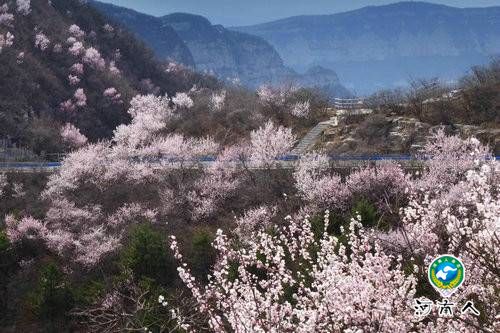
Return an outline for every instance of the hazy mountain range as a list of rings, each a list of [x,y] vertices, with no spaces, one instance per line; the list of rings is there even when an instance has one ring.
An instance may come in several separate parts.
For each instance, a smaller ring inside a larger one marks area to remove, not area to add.
[[[194,66],[194,60],[190,51],[183,41],[172,27],[164,23],[155,17],[130,10],[122,7],[109,5],[96,2],[91,4],[107,16],[118,21],[129,30],[140,36],[143,41],[155,52],[158,57],[163,58],[168,58],[184,64],[188,66]]]
[[[254,35],[229,30],[220,25],[212,25],[210,21],[202,16],[182,13],[176,13],[160,17],[156,17],[139,13],[133,10],[99,2],[92,2],[94,6],[109,18],[135,33],[140,38],[156,52],[157,56],[163,59],[171,59],[193,67],[199,71],[212,73],[226,81],[240,80],[242,84],[251,88],[255,88],[263,84],[294,83],[301,86],[316,87],[323,89],[329,96],[345,96],[351,93],[341,85],[336,73],[332,70],[315,66],[303,69],[300,73],[286,66],[275,48],[262,38]]]
[[[152,48],[161,59],[169,58],[193,67],[200,71],[210,72],[225,80],[239,79],[244,85],[254,88],[265,83],[295,82],[300,85],[320,87],[332,96],[347,95],[348,91],[340,83],[361,95],[372,93],[376,90],[406,85],[411,79],[436,77],[452,81],[462,76],[471,66],[485,64],[494,56],[500,54],[500,7],[462,9],[422,2],[404,2],[383,6],[373,6],[347,12],[329,15],[299,16],[253,26],[228,28],[212,24],[202,16],[179,13],[158,17],[142,14],[129,9],[96,2],[95,6],[109,17],[134,32]]]
[[[390,5],[364,8],[348,12],[330,15],[299,16],[253,26],[232,28],[233,30],[247,33],[262,37],[274,46],[287,65],[299,71],[314,65],[320,65],[335,70],[339,75],[342,82],[360,92],[369,92],[375,89],[399,85],[411,78],[417,78],[438,76],[444,79],[455,79],[464,73],[470,66],[487,62],[491,57],[500,53],[500,7],[462,9],[420,2],[402,2]]]

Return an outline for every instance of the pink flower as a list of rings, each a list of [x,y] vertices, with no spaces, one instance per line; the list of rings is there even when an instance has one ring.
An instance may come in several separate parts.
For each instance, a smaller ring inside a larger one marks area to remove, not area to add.
[[[298,102],[293,105],[291,111],[290,111],[292,115],[293,115],[300,118],[305,118],[309,116],[310,110],[310,101],[307,101],[303,102]]]
[[[25,16],[30,14],[31,12],[31,1],[29,0],[16,0],[17,8],[17,12]]]
[[[105,62],[100,53],[97,49],[91,47],[87,49],[86,49],[84,54],[83,57],[83,62],[98,70],[103,70],[105,67]]]
[[[236,221],[237,227],[235,233],[242,239],[247,241],[251,240],[252,233],[257,232],[263,230],[271,225],[271,220],[276,213],[276,207],[270,208],[266,206],[262,206],[257,208],[251,209],[245,212],[243,216]]]
[[[0,53],[2,52],[3,48],[10,47],[13,45],[14,37],[14,35],[9,32],[5,33],[7,34],[1,34],[0,32]]]
[[[109,24],[105,24],[103,27],[104,31],[109,32],[107,33],[111,33],[114,32],[114,28]]]
[[[81,29],[78,25],[74,24],[69,27],[69,32],[71,35],[72,36],[78,39],[80,39],[84,37],[85,36],[85,32],[82,30]]]
[[[24,61],[25,54],[24,52],[20,52],[17,57],[17,64],[22,64]]]
[[[276,164],[276,159],[285,155],[291,150],[296,140],[296,139],[291,130],[282,126],[276,126],[269,120],[265,125],[257,130],[250,132],[252,150],[251,161],[260,166],[272,164]]]
[[[77,89],[74,95],[75,102],[76,106],[81,107],[83,107],[87,105],[87,98],[85,93],[83,89],[82,88],[78,88],[80,89]]]
[[[76,74],[81,75],[84,73],[84,65],[80,63],[75,63],[70,69],[71,72]]]
[[[79,42],[80,41],[75,41],[69,49],[69,53],[74,56],[78,56],[84,52],[84,50],[83,43]]]
[[[67,123],[62,127],[61,132],[61,136],[64,142],[74,147],[80,147],[86,144],[88,140],[87,139],[83,134],[81,134],[80,130],[73,125],[69,123]]]
[[[115,61],[110,61],[109,66],[109,70],[112,75],[119,76],[121,73],[119,69],[117,67]]]
[[[219,111],[223,108],[226,98],[226,92],[227,91],[223,90],[219,93],[213,93],[211,97],[209,106],[212,111]]]
[[[76,110],[76,107],[71,99],[70,99],[61,103],[59,107],[61,111],[66,112],[72,112]]]
[[[108,88],[104,91],[103,95],[106,97],[111,97],[115,96],[118,92],[117,91],[114,87],[110,87],[112,88]]]
[[[70,84],[71,85],[73,86],[79,84],[80,82],[81,81],[79,77],[71,74],[68,76],[68,80]]]
[[[59,43],[58,43],[54,45],[53,51],[56,53],[62,53],[63,49],[62,45]]]
[[[185,108],[189,109],[189,108],[193,107],[194,103],[192,99],[185,93],[178,93],[172,98],[172,102],[178,107],[181,108]]]
[[[315,235],[308,220],[298,221],[287,218],[284,227],[280,228],[271,235],[263,231],[252,233],[245,247],[239,247],[218,230],[213,246],[219,253],[219,260],[206,286],[202,286],[192,275],[183,261],[176,239],[172,237],[171,246],[174,255],[180,262],[178,274],[199,304],[199,311],[207,316],[210,329],[217,332],[244,331],[246,327],[251,327],[253,331],[266,332],[274,331],[277,327],[284,332],[332,332],[336,328],[347,327],[355,331],[368,331],[375,326],[382,332],[402,332],[412,330],[413,310],[409,305],[415,293],[416,277],[413,272],[406,273],[402,270],[401,258],[384,253],[377,243],[372,242],[370,235],[362,232],[360,221],[353,219],[344,234],[348,241],[348,248],[325,231],[321,232],[319,238]],[[327,212],[323,220],[328,224],[329,216]],[[315,255],[311,256],[309,249],[315,249]],[[232,270],[236,265],[237,271]]]
[[[47,230],[42,222],[31,217],[25,217],[18,221],[11,215],[7,215],[5,218],[6,229],[9,239],[13,242],[17,242],[23,239],[33,239],[43,237]]]
[[[103,96],[109,98],[113,103],[120,104],[122,103],[121,96],[121,94],[113,87],[109,88],[108,88],[103,92]]]
[[[282,86],[275,87],[267,85],[263,85],[257,90],[257,94],[261,102],[266,105],[273,105],[282,106],[287,102],[289,98],[297,89],[296,87],[291,85],[289,86],[282,85]]]
[[[168,73],[178,73],[185,70],[185,67],[181,64],[180,64],[173,62],[169,62],[165,70]]]
[[[0,6],[0,26],[3,25],[8,27],[12,27],[12,23],[14,22],[14,15],[8,12],[9,8],[7,4],[3,4],[5,5]]]
[[[35,37],[35,47],[41,49],[39,50],[44,51],[48,48],[50,44],[50,40],[48,38],[44,33],[40,32],[41,33],[37,33]]]

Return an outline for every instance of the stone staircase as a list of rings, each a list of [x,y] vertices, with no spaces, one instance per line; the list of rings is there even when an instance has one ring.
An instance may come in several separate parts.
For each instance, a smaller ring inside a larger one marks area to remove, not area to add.
[[[314,147],[320,137],[326,128],[333,126],[338,126],[338,118],[334,115],[330,120],[323,122],[319,123],[304,136],[294,148],[291,152],[291,155],[295,155],[299,156],[304,154]]]

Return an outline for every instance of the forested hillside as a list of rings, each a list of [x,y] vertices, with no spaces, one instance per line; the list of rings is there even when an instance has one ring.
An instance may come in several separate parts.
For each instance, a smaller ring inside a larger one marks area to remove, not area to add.
[[[111,20],[122,25],[135,34],[137,37],[142,39],[156,54],[159,59],[170,60],[175,62],[194,67],[195,63],[191,52],[184,42],[177,33],[170,25],[166,24],[159,18],[141,13],[127,8],[101,2],[92,1],[91,5],[96,8],[107,17]]]
[[[109,137],[116,126],[131,120],[126,112],[130,99],[138,93],[153,93],[168,94],[191,89],[194,84],[201,86],[216,86],[215,80],[186,71],[169,70],[156,60],[152,52],[130,34],[122,29],[114,27],[98,12],[81,1],[73,0],[56,0],[49,2],[42,0],[33,0],[26,10],[14,1],[8,1],[0,7],[0,137],[9,138],[20,145],[33,148],[37,152],[48,152],[61,151],[63,147],[59,133],[64,124],[71,123],[91,141]]]

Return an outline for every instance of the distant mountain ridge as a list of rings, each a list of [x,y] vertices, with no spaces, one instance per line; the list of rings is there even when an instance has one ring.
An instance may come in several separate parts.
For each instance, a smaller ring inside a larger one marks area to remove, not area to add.
[[[201,16],[182,13],[173,13],[159,18],[163,24],[172,27],[186,44],[191,52],[198,70],[212,72],[223,79],[230,80],[238,78],[245,84],[252,87],[256,87],[264,82],[276,83],[294,74],[289,68],[285,67],[281,58],[271,45],[261,38],[247,34],[230,31],[219,25],[212,25],[209,20]]]
[[[156,18],[133,10],[113,5],[95,2],[91,4],[109,18],[120,23],[143,39],[159,57],[172,60],[190,66],[194,66],[194,61],[191,53],[188,48],[172,27],[164,24]]]
[[[384,6],[372,6],[352,11],[330,15],[299,16],[247,27],[236,27],[231,29],[260,36],[272,44],[280,54],[286,64],[299,71],[314,65],[318,65],[335,69],[339,74],[341,80],[357,88],[372,90],[376,88],[376,84],[366,84],[366,82],[379,82],[381,87],[394,85],[411,77],[440,76],[447,78],[459,77],[471,65],[484,63],[493,55],[500,53],[500,7],[463,9],[421,2],[402,2]]]
[[[211,73],[226,81],[240,80],[242,84],[251,88],[255,88],[263,84],[271,84],[294,83],[302,86],[322,88],[329,96],[344,96],[351,95],[349,91],[341,85],[337,75],[330,70],[321,74],[321,80],[310,80],[311,72],[303,75],[286,66],[277,51],[263,38],[250,34],[229,30],[220,25],[213,25],[207,18],[197,15],[182,13],[175,13],[159,17],[150,16],[125,8],[98,2],[92,2],[95,7],[111,19],[119,23],[133,32],[156,51],[157,57],[165,59],[173,59],[186,65],[192,65],[199,71]],[[185,55],[181,56],[174,50],[181,50],[180,40],[189,51],[190,57]],[[170,47],[165,45],[171,42],[175,45]],[[324,83],[319,87],[318,82]]]

